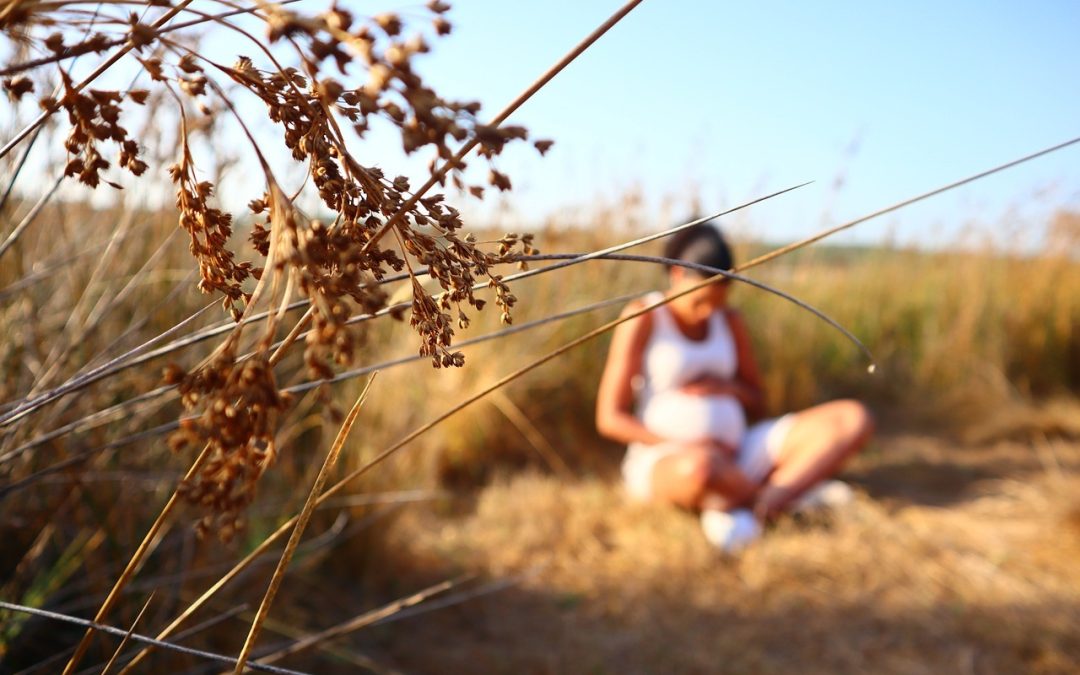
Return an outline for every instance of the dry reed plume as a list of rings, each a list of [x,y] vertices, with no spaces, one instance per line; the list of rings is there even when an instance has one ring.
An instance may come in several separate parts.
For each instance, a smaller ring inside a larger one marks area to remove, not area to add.
[[[413,192],[405,176],[392,177],[354,157],[343,129],[362,140],[377,118],[398,128],[404,153],[431,152],[433,174],[441,162],[440,186],[448,179],[458,188],[482,197],[484,185],[465,185],[467,163],[451,146],[472,139],[484,161],[492,162],[508,143],[528,138],[524,127],[481,123],[478,103],[446,100],[425,84],[410,62],[429,49],[424,31],[411,31],[395,13],[359,19],[338,6],[314,16],[297,13],[277,4],[248,10],[265,24],[266,38],[257,38],[220,17],[215,23],[247,39],[265,66],[261,69],[246,55],[226,67],[189,48],[181,35],[163,32],[164,20],[191,4],[182,2],[153,23],[146,22],[156,3],[149,3],[142,15],[112,16],[106,7],[91,25],[100,30],[67,45],[83,24],[78,2],[51,4],[15,1],[0,14],[0,28],[18,47],[4,83],[13,99],[52,89],[50,78],[59,78],[59,96],[42,95],[37,102],[46,113],[65,111],[71,128],[65,143],[69,159],[63,173],[94,189],[110,179],[105,143],[119,148],[118,165],[138,177],[149,168],[124,124],[131,115],[125,104],[143,105],[154,92],[174,103],[153,108],[158,121],[179,121],[179,154],[167,171],[175,188],[180,228],[188,234],[203,293],[217,294],[237,322],[261,300],[268,307],[287,305],[295,293],[310,301],[304,359],[312,377],[332,377],[332,365],[349,365],[361,338],[345,321],[356,312],[371,314],[386,307],[386,295],[377,282],[392,273],[421,264],[442,288],[437,297],[414,279],[410,323],[421,338],[420,352],[438,366],[462,365],[465,357],[452,347],[455,327],[468,325],[467,308],[481,309],[485,303],[474,291],[478,277],[487,280],[507,324],[516,298],[493,268],[519,251],[532,252],[530,236],[507,235],[497,242],[497,250],[485,251],[463,229],[460,214],[439,194],[425,195],[431,184]],[[212,454],[199,475],[182,492],[217,516],[219,535],[231,536],[260,476],[276,455],[273,436],[290,397],[281,395],[269,360],[280,313],[269,313],[254,357],[238,365],[239,325],[213,355],[191,371],[171,365],[165,383],[179,385],[185,407],[195,413],[170,440],[174,450],[209,443]],[[189,117],[199,116],[203,130],[213,123],[212,116],[230,114],[247,135],[266,180],[266,193],[251,200],[250,212],[261,219],[250,228],[248,260],[240,261],[231,215],[214,204],[214,183],[199,179]],[[225,89],[229,81],[262,102],[294,160],[305,164],[310,184],[334,218],[330,223],[304,216],[284,190]],[[147,89],[109,90],[89,88],[91,77],[76,84],[65,64],[77,56],[104,50],[120,40],[147,80]],[[448,4],[432,1],[428,6],[433,35],[449,34]],[[348,87],[338,79],[350,68],[362,70],[367,80]],[[488,182],[505,191],[510,179],[491,166]],[[47,62],[22,60],[35,48],[54,54]],[[282,66],[279,45],[299,64],[299,68]],[[545,151],[551,142],[537,141],[538,149]],[[393,238],[379,240],[391,228]]]
[[[236,534],[260,476],[276,460],[279,422],[296,401],[280,389],[274,367],[303,332],[307,375],[325,379],[353,360],[362,337],[346,323],[352,315],[382,313],[388,300],[379,282],[404,269],[411,278],[410,325],[420,337],[420,353],[438,367],[464,365],[464,356],[453,348],[454,332],[469,325],[468,311],[484,308],[476,290],[489,287],[507,325],[516,299],[495,266],[533,252],[530,235],[505,234],[488,249],[462,230],[461,214],[431,189],[451,182],[456,189],[481,199],[486,186],[467,182],[467,154],[474,149],[489,166],[487,184],[508,191],[512,182],[492,163],[509,143],[527,139],[526,129],[501,122],[532,93],[528,91],[489,124],[479,121],[479,103],[447,101],[424,83],[410,62],[429,50],[428,39],[451,32],[446,2],[429,2],[430,31],[411,30],[399,15],[388,13],[358,20],[340,6],[309,16],[270,3],[214,16],[195,9],[191,0],[176,4],[148,2],[141,13],[120,14],[111,4],[98,5],[89,15],[81,2],[42,3],[27,1],[7,3],[0,12],[0,29],[12,45],[3,85],[13,102],[34,95],[43,112],[0,149],[0,159],[27,144],[12,176],[17,176],[35,140],[63,110],[70,126],[64,145],[67,157],[63,174],[92,189],[104,186],[123,189],[107,156],[110,146],[119,151],[117,164],[137,178],[151,169],[138,140],[128,130],[132,104],[148,107],[146,123],[178,124],[179,153],[167,171],[174,186],[180,229],[187,234],[203,292],[218,295],[237,324],[213,353],[192,369],[173,364],[166,369],[165,384],[177,388],[187,414],[169,441],[174,451],[201,444],[203,451],[99,608],[94,620],[102,621],[152,546],[178,495],[209,510],[200,523],[227,540]],[[258,221],[250,229],[250,247],[242,254],[233,237],[234,217],[214,203],[215,183],[201,178],[193,137],[214,140],[224,115],[241,131],[265,177],[266,190],[249,204]],[[9,427],[4,459],[26,459],[28,446],[11,447],[35,413],[89,383],[102,369],[54,384],[75,343],[49,357],[45,372],[0,414],[0,424]],[[345,131],[362,140],[376,119],[397,128],[404,153],[431,152],[431,180],[414,190],[405,176],[392,177],[353,155]],[[305,185],[289,196],[233,101],[238,88],[262,102],[292,159],[306,166]],[[214,61],[177,30],[211,23],[246,40],[260,63],[241,55],[231,67]],[[91,84],[130,61],[137,65],[132,83],[145,78],[147,88],[90,88]],[[280,345],[274,342],[287,308],[296,294],[306,299],[309,308]],[[330,223],[304,215],[295,198],[309,187],[333,216]],[[252,354],[240,352],[252,315],[267,308]],[[238,14],[256,18],[266,27],[260,39],[228,19]],[[109,53],[81,80],[75,73],[79,57]],[[418,265],[440,285],[437,294],[422,286],[412,272]],[[90,646],[88,631],[65,670],[72,672]],[[636,1],[599,29],[576,53],[614,24]],[[365,74],[348,86],[339,79],[351,67]],[[168,24],[186,12],[198,18],[181,26]],[[571,54],[545,76],[548,80],[577,54]],[[540,140],[533,145],[543,154],[552,142]],[[24,233],[18,226],[2,251]],[[124,355],[137,353],[161,335]]]

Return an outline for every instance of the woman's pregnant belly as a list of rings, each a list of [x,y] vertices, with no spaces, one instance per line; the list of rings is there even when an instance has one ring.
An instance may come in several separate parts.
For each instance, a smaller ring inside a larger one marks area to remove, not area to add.
[[[667,439],[679,441],[696,441],[709,438],[737,448],[746,430],[746,421],[742,407],[736,398],[728,395],[718,396],[697,396],[674,390],[655,394],[650,398],[641,414],[642,421],[649,430]]]

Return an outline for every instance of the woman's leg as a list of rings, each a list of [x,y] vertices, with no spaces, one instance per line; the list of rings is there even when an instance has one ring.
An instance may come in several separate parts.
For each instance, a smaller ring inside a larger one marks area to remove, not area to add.
[[[776,466],[760,491],[754,509],[762,518],[776,515],[816,483],[834,474],[846,460],[864,447],[873,432],[873,419],[863,404],[853,400],[838,400],[813,407],[797,413],[785,437]]]
[[[652,495],[655,500],[691,509],[701,508],[705,500],[709,501],[708,507],[725,510],[746,504],[753,499],[758,486],[747,478],[735,465],[732,459],[707,444],[688,444],[682,450],[665,456],[657,461],[652,470]]]

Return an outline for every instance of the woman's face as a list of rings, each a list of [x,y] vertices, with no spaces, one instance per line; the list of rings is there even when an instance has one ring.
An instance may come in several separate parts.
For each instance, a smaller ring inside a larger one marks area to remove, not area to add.
[[[670,305],[686,323],[696,324],[703,323],[708,320],[709,316],[726,305],[730,284],[726,281],[720,281],[696,290],[673,300]],[[704,278],[680,268],[673,268],[670,272],[671,291],[677,293],[701,282]]]

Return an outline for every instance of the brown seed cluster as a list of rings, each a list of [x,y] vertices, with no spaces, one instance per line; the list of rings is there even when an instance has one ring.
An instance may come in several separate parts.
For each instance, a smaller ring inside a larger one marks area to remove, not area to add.
[[[5,78],[3,81],[3,86],[12,100],[16,101],[20,100],[23,96],[33,91],[34,87],[33,81],[24,75],[11,78]]]
[[[16,0],[0,11],[0,31],[18,33],[58,64],[74,55],[115,47],[119,38],[135,47],[131,54],[166,102],[173,99],[181,126],[178,160],[168,171],[175,188],[180,227],[188,234],[203,293],[221,293],[224,307],[238,320],[253,302],[279,308],[293,291],[311,300],[311,328],[304,343],[308,374],[324,379],[355,358],[363,337],[346,325],[350,315],[384,310],[388,298],[379,283],[392,273],[410,272],[414,299],[408,321],[420,337],[419,351],[437,367],[462,366],[465,357],[453,348],[454,331],[468,326],[470,313],[485,306],[479,290],[490,289],[506,323],[517,300],[495,267],[533,249],[531,238],[511,234],[483,245],[465,232],[460,212],[428,188],[451,185],[480,199],[488,187],[510,190],[512,180],[495,165],[506,146],[529,139],[524,127],[488,125],[479,120],[480,104],[441,98],[415,71],[412,61],[429,50],[428,38],[450,33],[446,2],[429,1],[429,29],[413,32],[399,15],[388,13],[359,19],[336,4],[322,14],[302,15],[277,5],[260,3],[259,10],[267,30],[262,68],[243,55],[231,66],[214,63],[174,35],[164,36],[132,15],[101,20],[98,25],[116,27],[111,35],[96,33],[77,45],[64,43],[71,30],[34,37],[34,29],[47,25],[31,0]],[[257,479],[273,459],[276,421],[289,404],[276,387],[269,354],[280,316],[271,315],[254,359],[235,363],[240,326],[209,362],[190,373],[173,368],[166,379],[179,386],[186,411],[196,414],[172,439],[173,448],[210,444],[210,462],[185,488],[185,495],[221,516],[213,522],[230,535]],[[233,238],[233,217],[214,204],[214,185],[198,177],[188,136],[195,133],[215,134],[222,125],[201,123],[229,110],[246,133],[250,129],[231,101],[237,87],[262,101],[292,158],[306,167],[308,185],[332,217],[306,217],[279,186],[261,149],[251,147],[266,172],[266,193],[248,204],[255,217],[248,240],[257,262],[243,262]],[[138,176],[148,168],[121,123],[123,101],[144,104],[149,92],[80,91],[59,66],[63,97],[40,99],[45,110],[66,110],[70,125],[68,174],[93,187],[106,180],[101,173],[110,167],[98,146],[108,140],[120,146],[119,165]],[[420,188],[353,155],[349,136],[364,139],[374,124],[390,125],[399,133],[403,153],[430,153],[434,180]],[[458,148],[473,141],[488,170],[486,184],[466,184],[467,161],[458,157]],[[33,92],[33,82],[14,67],[2,84],[13,99]],[[416,278],[422,272],[436,279],[441,291],[432,294]],[[282,66],[276,49],[295,52],[298,67]],[[541,139],[533,144],[542,155],[552,143]]]
[[[431,357],[435,366],[462,365],[463,356],[450,350],[455,326],[469,322],[463,304],[480,310],[485,302],[475,296],[473,287],[483,277],[494,290],[505,321],[516,298],[491,268],[513,254],[513,238],[500,242],[500,254],[481,251],[470,238],[458,235],[462,225],[459,212],[445,203],[441,194],[411,200],[409,180],[399,176],[390,181],[379,168],[363,165],[348,151],[340,126],[343,120],[362,138],[376,117],[398,126],[406,154],[430,147],[438,158],[449,161],[454,155],[453,144],[476,136],[482,157],[491,162],[510,141],[527,139],[526,129],[515,126],[498,128],[478,123],[479,104],[444,100],[426,85],[411,67],[411,58],[429,49],[421,36],[404,37],[402,21],[387,13],[357,27],[351,14],[339,8],[306,20],[279,8],[269,18],[271,41],[286,36],[295,41],[307,41],[306,75],[290,68],[268,73],[256,69],[248,57],[223,71],[266,103],[269,118],[282,126],[285,144],[296,160],[307,162],[310,177],[324,204],[339,215],[333,223],[289,219],[290,262],[300,273],[300,289],[313,301],[315,330],[308,336],[308,365],[317,377],[329,375],[326,353],[338,364],[351,361],[353,338],[343,324],[349,313],[344,298],[349,298],[365,313],[380,309],[386,298],[375,283],[391,271],[402,271],[411,260],[427,268],[445,290],[437,300],[414,282],[415,299],[410,323],[422,337],[421,354]],[[368,80],[361,86],[349,89],[334,78],[320,76],[320,62],[331,58],[341,72],[358,57],[367,68]],[[372,240],[373,234],[394,218],[397,249]],[[252,231],[252,242],[263,256],[269,249],[268,229],[260,224]],[[480,197],[483,186],[465,186],[461,175],[466,166],[461,160],[450,175],[455,184]],[[437,32],[448,32],[444,3],[431,3]],[[492,167],[489,181],[499,189],[510,189],[510,179]],[[262,213],[270,204],[265,197],[251,203],[254,213]],[[539,141],[536,147],[545,152],[551,142]]]
[[[100,173],[112,165],[102,155],[97,144],[103,141],[112,141],[120,146],[119,165],[138,177],[147,170],[147,164],[139,158],[139,147],[136,141],[128,137],[128,131],[120,124],[121,102],[126,98],[140,105],[146,102],[147,92],[142,90],[132,91],[126,94],[116,91],[89,89],[84,93],[76,90],[68,74],[60,69],[64,95],[57,101],[49,97],[41,99],[41,106],[49,111],[58,107],[65,110],[72,128],[65,142],[65,146],[69,154],[69,160],[65,168],[65,176],[74,177],[89,187],[97,187],[102,180]],[[120,187],[115,182],[105,181],[115,187]]]
[[[183,160],[169,169],[171,179],[177,187],[176,205],[179,212],[179,226],[188,233],[190,240],[189,250],[198,262],[201,280],[198,287],[205,293],[219,292],[224,295],[223,304],[235,320],[239,321],[242,311],[239,302],[249,300],[251,296],[242,289],[242,283],[250,277],[261,272],[249,262],[236,262],[234,253],[228,246],[232,231],[232,216],[210,205],[214,185],[207,181],[198,181],[195,176],[192,160],[185,140]]]
[[[273,371],[265,357],[258,356],[237,365],[233,349],[227,348],[220,351],[210,363],[189,374],[174,366],[166,370],[166,382],[178,385],[185,409],[202,411],[196,418],[183,420],[180,430],[171,435],[169,442],[173,450],[209,445],[209,454],[200,471],[181,486],[180,494],[191,502],[206,508],[209,513],[198,524],[200,532],[215,531],[224,539],[230,538],[242,524],[242,513],[254,497],[257,480],[274,461],[277,451],[274,440],[278,419],[291,401],[278,391]]]

